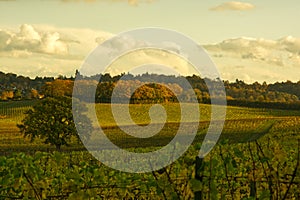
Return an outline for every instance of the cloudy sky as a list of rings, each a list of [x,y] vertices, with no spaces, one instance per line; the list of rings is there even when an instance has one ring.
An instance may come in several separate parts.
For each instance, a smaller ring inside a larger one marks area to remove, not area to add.
[[[203,1],[195,0],[68,0],[0,0],[0,71],[15,73],[33,77],[38,76],[56,76],[60,74],[69,76],[74,74],[75,69],[79,69],[85,59],[96,46],[104,41],[121,32],[142,27],[157,27],[171,29],[186,35],[194,40],[206,49],[212,59],[216,64],[223,79],[234,80],[238,78],[250,82],[257,81],[261,82],[265,81],[270,82],[290,80],[295,81],[300,80],[300,28],[298,20],[300,16],[300,4],[298,0],[275,1],[265,0],[232,1],[216,0]],[[153,53],[143,53],[145,60],[151,62],[151,58],[157,62],[159,57],[153,57]],[[160,58],[181,65],[179,60],[170,56]],[[130,56],[124,60],[134,60]],[[123,70],[120,67],[116,73]]]

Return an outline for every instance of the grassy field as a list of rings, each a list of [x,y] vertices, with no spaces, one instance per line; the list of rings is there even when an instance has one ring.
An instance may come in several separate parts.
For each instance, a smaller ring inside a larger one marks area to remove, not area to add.
[[[187,119],[183,124],[187,131],[192,126],[198,126],[198,132],[193,144],[184,155],[172,164],[161,170],[150,173],[134,174],[121,172],[110,168],[99,162],[80,146],[73,144],[69,147],[64,147],[62,152],[56,152],[54,147],[44,144],[39,140],[32,143],[21,135],[16,126],[24,116],[23,112],[30,108],[34,102],[0,102],[0,155],[0,199],[160,199],[193,199],[196,192],[200,192],[204,199],[299,199],[300,193],[298,186],[300,182],[299,158],[300,124],[300,111],[292,111],[269,109],[261,109],[234,107],[227,107],[227,114],[224,128],[218,144],[204,159],[199,170],[195,171],[195,160],[209,124],[210,116],[210,105],[199,105],[201,113],[201,121],[195,121]],[[177,131],[180,119],[179,104],[162,104],[166,109],[167,117],[167,123],[157,135],[146,139],[135,138],[123,133],[117,125],[112,115],[110,105],[106,104],[96,104],[96,110],[99,123],[106,134],[113,143],[130,151],[146,153],[155,150],[169,143]],[[150,122],[148,111],[151,105],[130,105],[130,114],[135,123],[143,126]],[[116,162],[123,162],[123,158],[117,152],[112,150],[111,157]],[[201,177],[201,181],[195,179],[196,172]],[[120,109],[124,109],[126,105],[117,105]],[[95,140],[99,137],[96,133],[92,136]],[[131,126],[125,123],[121,126]]]
[[[298,131],[300,124],[300,111],[291,111],[271,109],[261,109],[236,107],[228,106],[225,125],[220,139],[227,139],[232,143],[244,142],[252,138],[259,137],[260,132],[263,132],[264,126],[274,122],[274,126],[270,132],[272,133],[276,126],[276,131],[281,130],[287,133],[291,131]],[[161,131],[156,135],[148,139],[134,138],[126,134],[117,126],[112,114],[110,104],[96,104],[95,108],[99,124],[102,128],[108,137],[118,145],[126,148],[142,146],[162,146],[168,143],[174,136],[177,132],[180,120],[180,104],[172,103],[170,104],[162,104],[166,111],[167,115],[167,122]],[[0,102],[0,135],[0,145],[2,152],[10,149],[18,151],[27,150],[36,150],[34,149],[47,150],[54,148],[44,144],[38,140],[31,144],[29,139],[22,136],[19,131],[16,125],[25,117],[24,112],[29,109],[36,102],[32,101],[26,102]],[[200,104],[199,106],[201,122],[188,119],[185,121],[187,129],[191,126],[199,126],[195,142],[201,142],[209,125],[211,108],[210,105]],[[140,125],[147,125],[150,121],[149,114],[149,110],[152,105],[146,104],[137,105],[132,103],[129,107],[131,116],[134,122]],[[128,105],[117,104],[118,109],[124,109]],[[66,149],[82,148],[74,144]],[[192,107],[192,104],[185,104],[186,108]],[[129,126],[132,124],[120,124],[124,126]],[[97,134],[94,134],[95,139],[97,139]],[[89,110],[90,108],[95,105],[89,105]],[[286,123],[290,126],[285,127]],[[286,127],[290,130],[285,130]]]
[[[238,107],[228,106],[226,110],[226,120],[236,120],[253,119],[290,117],[295,116],[300,116],[300,111],[291,111],[271,109]],[[152,105],[146,104],[137,105],[133,104],[129,106],[130,113],[134,122],[138,124],[146,124],[150,122],[150,120],[148,112],[151,106]],[[97,104],[95,107],[99,121],[99,124],[104,127],[107,126],[116,126],[111,110],[111,104]],[[167,122],[177,123],[180,122],[180,105],[175,103],[171,103],[167,104],[161,104],[165,107],[168,118],[167,117]],[[211,109],[210,105],[204,104],[199,104],[200,116],[200,121],[210,121]],[[128,106],[127,105],[117,104],[116,107],[121,110]],[[187,108],[191,107],[192,109],[192,104],[184,104]],[[184,122],[192,122],[194,121],[188,120]],[[215,107],[221,107],[220,105]]]

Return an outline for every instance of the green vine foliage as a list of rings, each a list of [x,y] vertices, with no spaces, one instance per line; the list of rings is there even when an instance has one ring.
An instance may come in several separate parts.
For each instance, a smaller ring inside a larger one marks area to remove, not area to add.
[[[20,153],[5,157],[0,157],[0,197],[6,199],[115,199],[192,199],[196,192],[200,192],[203,199],[284,199],[297,199],[299,195],[299,170],[297,170],[299,152],[295,151],[288,152],[277,142],[266,137],[263,141],[243,143],[233,145],[224,142],[216,147],[203,161],[201,168],[197,172],[202,181],[195,177],[195,156],[199,148],[194,146],[182,157],[171,165],[161,170],[150,173],[140,174],[125,173],[108,168],[95,159],[87,152],[72,152],[66,153],[58,152],[48,153],[38,152],[33,155],[28,155]]]
[[[166,168],[149,173],[134,174],[121,172],[107,167],[95,159],[86,151],[53,152],[17,153],[0,156],[0,199],[192,199],[196,197],[204,199],[299,199],[300,193],[299,187],[300,182],[299,133],[300,129],[299,118],[288,117],[288,119],[256,120],[251,121],[251,126],[256,129],[245,128],[245,121],[240,120],[233,123],[227,123],[224,134],[231,134],[230,140],[222,139],[206,157],[200,161],[196,158],[202,143],[194,143],[182,157]],[[146,147],[148,148],[133,148],[127,150],[137,152],[149,152],[156,148]],[[117,152],[112,150],[110,156],[118,161],[123,159]],[[244,129],[249,131],[236,132]],[[241,134],[247,134],[245,138]]]

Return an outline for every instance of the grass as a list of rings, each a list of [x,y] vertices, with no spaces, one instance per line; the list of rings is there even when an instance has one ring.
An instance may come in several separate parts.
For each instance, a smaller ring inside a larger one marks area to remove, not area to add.
[[[24,116],[21,111],[29,108],[27,106],[9,104],[12,107],[0,108],[0,112],[15,113],[8,117],[0,120],[0,154],[2,159],[5,172],[2,176],[14,174],[5,179],[10,181],[4,185],[4,195],[15,193],[5,192],[5,188],[19,188],[22,180],[28,186],[28,182],[21,176],[19,180],[17,175],[21,169],[36,169],[37,171],[28,172],[37,188],[41,185],[47,188],[60,188],[60,184],[65,185],[70,183],[71,188],[67,185],[67,190],[55,190],[54,195],[59,195],[71,191],[78,198],[75,192],[83,190],[80,184],[84,183],[96,185],[101,192],[103,186],[118,183],[105,190],[104,195],[115,194],[120,195],[118,188],[125,182],[122,191],[136,195],[137,184],[146,185],[152,188],[159,187],[152,184],[156,182],[164,189],[177,184],[181,189],[183,185],[190,185],[190,180],[195,174],[195,165],[194,158],[198,153],[200,145],[204,137],[209,124],[210,116],[210,105],[200,105],[201,117],[200,122],[189,118],[183,123],[185,131],[182,137],[190,137],[189,129],[195,126],[199,129],[192,146],[182,157],[163,171],[152,172],[156,179],[149,182],[139,174],[134,177],[130,174],[117,172],[101,164],[93,158],[89,152],[84,152],[82,146],[72,145],[61,149],[66,152],[61,154],[56,152],[50,154],[46,154],[36,151],[54,151],[55,147],[43,144],[39,140],[32,143],[19,133],[16,124]],[[222,145],[216,146],[204,160],[205,164],[203,170],[204,177],[203,184],[206,192],[210,195],[227,193],[231,190],[240,195],[248,196],[253,184],[253,178],[256,182],[255,189],[259,195],[263,194],[269,184],[281,191],[286,191],[287,184],[278,181],[290,182],[296,162],[298,146],[297,142],[300,137],[300,111],[292,111],[269,109],[242,108],[228,106],[225,124],[221,137]],[[120,147],[129,151],[143,153],[154,151],[169,143],[178,130],[180,119],[179,104],[163,104],[168,115],[167,122],[160,132],[151,138],[141,139],[124,134],[113,118],[109,104],[96,104],[96,110],[98,119],[105,133],[111,141]],[[150,122],[148,111],[151,105],[130,105],[130,112],[134,122],[144,126]],[[111,159],[116,162],[123,161],[118,151],[111,150]],[[255,143],[244,143],[258,139],[263,149],[264,155],[259,153],[259,150],[255,148]],[[19,154],[10,154],[14,152],[22,152],[39,155],[33,162],[23,153]],[[300,194],[295,183],[290,190],[290,194],[297,192],[294,196]],[[254,153],[254,161],[248,151],[248,145]],[[101,137],[95,133],[92,140],[100,139],[101,143]],[[126,105],[118,104],[119,108],[124,110]],[[212,191],[213,185],[217,185],[218,190]],[[122,125],[130,128],[131,124],[123,123]],[[297,174],[294,183],[300,182]],[[106,145],[95,142],[90,145]],[[220,157],[221,146],[224,158]],[[151,177],[151,174],[145,174],[145,177]],[[22,186],[20,191],[28,189]],[[131,191],[132,182],[135,189]],[[258,160],[261,155],[263,162]],[[45,193],[49,190],[39,190]],[[36,179],[40,173],[40,180]],[[72,182],[77,179],[80,182]],[[271,178],[271,182],[266,177]],[[96,188],[92,187],[91,191]]]
[[[300,111],[292,111],[271,109],[253,108],[247,108],[228,106],[225,125],[220,139],[227,139],[231,142],[244,142],[253,138],[255,134],[259,137],[261,127],[267,127],[271,122],[275,125],[269,129],[270,133],[282,134],[286,134],[291,137],[298,136],[296,131],[300,131]],[[136,138],[126,134],[117,126],[111,111],[111,104],[96,104],[95,107],[98,121],[108,138],[121,147],[135,147],[163,146],[169,143],[178,131],[181,113],[179,104],[172,103],[161,105],[166,109],[167,117],[167,122],[160,132],[154,136],[146,139]],[[40,141],[35,141],[34,143],[30,143],[29,139],[22,136],[16,126],[24,117],[24,112],[32,106],[34,102],[0,102],[0,116],[7,116],[4,118],[0,118],[0,147],[4,152],[8,149],[16,149],[21,152],[24,149],[49,149],[53,148],[44,144]],[[195,142],[201,142],[209,125],[211,108],[210,105],[199,104],[200,116],[200,122],[192,117],[185,119],[184,124],[187,135],[190,127],[199,126]],[[132,119],[135,123],[144,126],[150,123],[149,110],[152,105],[148,104],[131,104],[129,108]],[[125,110],[128,105],[120,104],[114,105],[120,110]],[[189,104],[185,104],[185,109],[191,111],[195,105]],[[99,139],[99,134],[93,134],[94,140]],[[83,147],[74,145],[66,149],[79,148]],[[120,126],[130,126],[130,123],[121,123]],[[94,105],[90,104],[89,107],[90,110]],[[97,127],[95,121],[93,126]]]
[[[300,111],[291,111],[274,109],[252,108],[238,107],[228,106],[226,113],[226,120],[233,120],[256,119],[285,117],[300,116]],[[133,104],[129,106],[130,113],[134,122],[138,124],[148,124],[150,121],[149,110],[152,105],[148,104],[144,104],[138,105]],[[95,108],[97,116],[99,123],[102,127],[111,126],[116,126],[116,123],[112,114],[111,109],[111,104],[96,104]],[[168,117],[166,121],[170,123],[180,123],[180,108],[179,104],[173,103],[168,104],[162,104],[165,108]],[[199,104],[200,116],[200,121],[210,121],[211,108],[210,105],[204,104]],[[128,105],[120,104],[116,104],[117,110],[124,110]],[[189,109],[193,109],[193,104],[185,104],[185,108]],[[185,122],[196,122],[191,118],[184,121]],[[119,125],[131,125],[125,123]],[[221,108],[221,106],[216,106],[217,108]],[[88,108],[91,109],[91,107]]]

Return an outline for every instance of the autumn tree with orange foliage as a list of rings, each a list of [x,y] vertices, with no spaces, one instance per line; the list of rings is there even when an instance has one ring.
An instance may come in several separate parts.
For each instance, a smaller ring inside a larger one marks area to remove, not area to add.
[[[71,97],[72,95],[74,82],[70,80],[66,80],[56,79],[52,82],[48,82],[44,85],[42,89],[43,93],[46,97],[52,97],[67,96]]]

